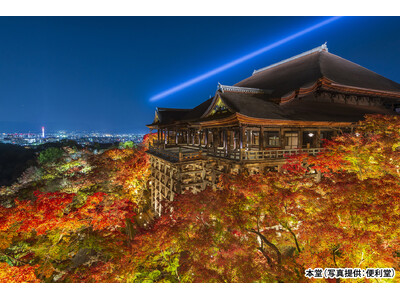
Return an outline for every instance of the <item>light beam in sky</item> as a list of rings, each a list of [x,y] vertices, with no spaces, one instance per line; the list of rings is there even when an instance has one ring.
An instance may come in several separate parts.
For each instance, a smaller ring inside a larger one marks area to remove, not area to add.
[[[277,47],[317,29],[343,17],[331,17],[310,27],[309,27],[287,37],[266,46],[260,49],[250,53],[242,57],[232,61],[214,69],[180,84],[176,86],[162,92],[150,98],[150,101],[156,101],[188,87],[226,70],[248,60]]]

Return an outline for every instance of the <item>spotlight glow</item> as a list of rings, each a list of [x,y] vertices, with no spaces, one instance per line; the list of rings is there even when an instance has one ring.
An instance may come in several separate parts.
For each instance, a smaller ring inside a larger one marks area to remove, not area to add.
[[[232,61],[210,71],[191,79],[176,86],[160,93],[152,97],[149,101],[155,101],[161,99],[181,90],[219,73],[228,69],[257,56],[279,46],[280,46],[292,40],[297,38],[328,24],[343,17],[331,17],[310,27],[309,27],[287,37],[248,54],[242,57]]]

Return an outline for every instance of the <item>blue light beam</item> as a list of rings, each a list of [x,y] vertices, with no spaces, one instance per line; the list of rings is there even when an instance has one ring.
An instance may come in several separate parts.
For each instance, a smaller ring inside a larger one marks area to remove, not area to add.
[[[305,29],[287,37],[264,47],[256,51],[250,53],[242,57],[232,61],[210,71],[189,80],[178,85],[174,87],[164,91],[150,98],[150,101],[155,101],[159,100],[188,87],[226,70],[257,56],[279,46],[315,30],[319,28],[335,21],[341,18],[341,16],[337,17],[331,17],[325,20]]]

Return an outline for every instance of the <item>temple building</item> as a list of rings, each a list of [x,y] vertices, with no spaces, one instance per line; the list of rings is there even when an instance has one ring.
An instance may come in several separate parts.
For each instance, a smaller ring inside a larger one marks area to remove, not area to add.
[[[151,163],[151,188],[152,206],[157,215],[161,215],[163,211],[163,201],[172,201],[175,195],[190,190],[195,192],[203,190],[207,185],[215,185],[221,173],[236,173],[247,172],[251,174],[275,170],[279,171],[288,156],[302,152],[306,152],[314,155],[322,149],[323,141],[343,132],[352,132],[360,120],[367,114],[383,114],[392,115],[400,113],[400,84],[386,78],[361,66],[328,52],[326,44],[293,57],[255,71],[251,76],[231,86],[219,84],[214,96],[192,109],[156,108],[154,122],[146,126],[152,130],[156,130],[158,139],[150,147],[148,151]]]

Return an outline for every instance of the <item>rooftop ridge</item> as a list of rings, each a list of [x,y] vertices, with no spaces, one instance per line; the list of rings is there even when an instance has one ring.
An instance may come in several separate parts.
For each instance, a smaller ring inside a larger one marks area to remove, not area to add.
[[[219,83],[218,82],[218,87],[217,89],[223,92],[225,91],[240,92],[249,93],[268,94],[272,93],[272,91],[270,90],[261,89],[257,88],[243,87],[233,86],[223,85]]]
[[[307,55],[315,52],[319,52],[324,51],[328,52],[327,42],[326,42],[322,45],[317,47],[302,53],[276,63],[260,69],[254,70],[252,75],[282,64]]]
[[[186,109],[180,108],[168,108],[160,107],[156,107],[156,110],[159,111],[182,111],[191,110],[191,108]]]

